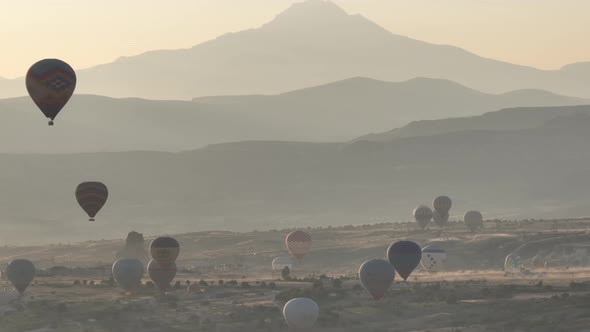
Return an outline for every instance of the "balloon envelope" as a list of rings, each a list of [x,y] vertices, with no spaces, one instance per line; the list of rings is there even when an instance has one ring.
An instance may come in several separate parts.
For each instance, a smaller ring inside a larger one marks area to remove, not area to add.
[[[447,213],[442,214],[439,212],[435,210],[434,212],[433,210],[433,220],[436,225],[440,227],[443,227],[447,225],[448,223],[449,218],[449,214]]]
[[[18,259],[10,262],[6,269],[7,278],[17,290],[21,295],[30,284],[34,278],[36,271],[34,265],[30,260],[24,259]]]
[[[166,291],[175,277],[177,272],[177,268],[175,263],[164,265],[159,264],[156,260],[151,260],[148,264],[148,274],[150,278],[158,288],[162,291]]]
[[[319,307],[316,302],[308,298],[294,298],[286,303],[283,309],[283,315],[289,327],[296,329],[307,329],[313,327],[319,315]]]
[[[272,262],[272,269],[276,271],[281,271],[286,267],[288,267],[292,272],[292,268],[293,262],[291,258],[291,257],[280,256],[275,258]]]
[[[376,301],[380,300],[385,294],[390,287],[394,280],[395,275],[395,271],[392,265],[388,261],[381,259],[373,259],[363,263],[359,269],[359,277],[363,286]]]
[[[291,254],[299,260],[300,260],[309,252],[311,245],[311,235],[304,231],[298,230],[288,234],[285,241],[288,249]]]
[[[104,184],[100,182],[93,182],[86,182],[80,183],[77,187],[75,191],[75,196],[77,200],[82,209],[89,215],[90,221],[94,221],[95,216],[102,208],[106,202],[108,198],[108,188]]]
[[[424,205],[419,205],[413,212],[414,217],[416,221],[421,228],[425,228],[427,224],[431,221],[433,214],[432,210],[428,207]]]
[[[421,261],[422,251],[419,245],[411,241],[400,241],[392,244],[387,251],[387,256],[389,261],[399,275],[405,280],[406,280],[412,272]]]
[[[452,202],[450,198],[447,196],[439,196],[434,199],[433,204],[434,210],[439,212],[441,214],[448,214],[449,211],[452,206]]]
[[[430,245],[422,248],[422,255],[421,264],[427,272],[437,272],[443,270],[447,257],[446,251],[440,247],[436,245]]]
[[[50,124],[66,104],[74,92],[76,85],[76,75],[71,66],[61,60],[55,59],[44,59],[32,65],[26,75],[26,87],[29,94],[34,102],[47,118],[51,119]]]
[[[466,225],[471,231],[475,231],[480,228],[483,224],[483,218],[482,214],[478,211],[468,211],[464,216],[464,221]]]
[[[128,292],[134,290],[139,287],[144,270],[143,264],[138,259],[130,258],[123,258],[118,260],[113,264],[112,269],[113,276],[121,288]]]
[[[505,259],[504,271],[508,271],[513,272],[520,271],[521,261],[520,256],[516,254],[509,254]]]
[[[171,264],[175,262],[179,255],[180,248],[179,244],[177,240],[171,237],[159,237],[154,239],[150,245],[150,252],[152,259],[163,265]]]

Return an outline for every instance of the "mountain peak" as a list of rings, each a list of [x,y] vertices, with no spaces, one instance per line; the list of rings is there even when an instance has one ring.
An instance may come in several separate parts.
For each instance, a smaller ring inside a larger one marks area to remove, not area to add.
[[[305,24],[310,21],[318,22],[319,21],[331,22],[337,20],[345,19],[350,16],[341,8],[339,6],[328,0],[306,0],[308,1],[299,2],[292,5],[286,10],[276,16],[274,20],[269,23],[273,25],[282,24],[286,25],[289,24]]]

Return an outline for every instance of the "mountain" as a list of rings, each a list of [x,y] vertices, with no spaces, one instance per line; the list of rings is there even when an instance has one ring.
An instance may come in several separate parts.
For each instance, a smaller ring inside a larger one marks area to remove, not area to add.
[[[590,103],[588,100],[561,96],[542,91],[517,91],[500,95],[485,94],[446,80],[414,79],[404,82],[394,83],[362,78],[353,78],[316,87],[299,90],[279,95],[264,95],[197,98],[193,101],[160,101],[131,98],[117,99],[91,95],[75,95],[57,119],[56,127],[48,127],[40,112],[28,97],[0,100],[0,111],[4,118],[0,125],[0,152],[23,153],[58,153],[143,150],[172,151],[188,150],[215,143],[250,140],[329,141],[347,141],[370,132],[379,132],[404,125],[409,122],[424,119],[435,119],[452,116],[478,115],[487,111],[516,106],[547,105],[568,105]]]
[[[145,234],[179,233],[188,231],[274,229],[296,225],[300,227],[411,220],[411,211],[419,203],[428,204],[437,194],[449,194],[453,199],[452,219],[458,219],[468,209],[481,210],[487,218],[542,218],[582,216],[590,214],[590,150],[586,148],[590,137],[590,115],[577,113],[556,117],[537,127],[517,130],[468,130],[437,135],[401,138],[388,142],[361,141],[353,143],[246,142],[212,145],[202,149],[178,153],[150,152],[94,153],[58,155],[26,155],[0,154],[0,208],[7,223],[0,238],[3,242],[28,241],[41,238],[45,241],[62,241],[73,238],[79,240],[111,237],[136,229]],[[99,180],[109,185],[109,201],[95,223],[89,223],[78,207],[72,193],[76,185],[83,180]]]
[[[384,132],[365,135],[355,139],[354,142],[361,141],[366,141],[385,142],[401,138],[421,136],[430,136],[454,132],[477,130],[486,130],[503,131],[533,128],[541,125],[558,117],[567,116],[590,114],[590,105],[578,105],[576,106],[552,107],[532,107],[510,108],[486,113],[480,116],[451,118],[439,120],[424,120],[412,122],[405,126]]]
[[[309,0],[293,5],[270,22],[258,28],[224,35],[188,49],[151,51],[136,56],[122,57],[113,62],[78,71],[79,80],[78,93],[117,97],[141,97],[151,99],[189,99],[195,96],[249,94],[273,94],[358,76],[390,81],[402,81],[417,77],[444,78],[481,91],[497,93],[529,88],[542,89],[572,96],[590,97],[590,75],[587,64],[574,64],[555,71],[547,71],[484,58],[453,46],[432,44],[393,34],[360,15],[349,15],[333,3],[321,0]],[[0,83],[0,97],[22,96],[25,92],[22,79]]]

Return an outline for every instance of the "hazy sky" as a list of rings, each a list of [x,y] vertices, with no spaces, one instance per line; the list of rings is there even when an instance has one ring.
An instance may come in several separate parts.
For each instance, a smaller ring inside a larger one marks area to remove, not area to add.
[[[0,0],[0,10],[2,57],[0,64],[0,76],[10,78],[23,75],[31,64],[41,58],[58,57],[67,61],[76,69],[112,61],[122,55],[133,55],[154,49],[186,48],[228,32],[256,27],[270,20],[296,0],[84,0]],[[432,43],[456,45],[483,56],[548,69],[556,69],[567,63],[590,60],[590,44],[587,39],[590,34],[590,0],[332,0],[352,14],[359,13],[395,33]]]

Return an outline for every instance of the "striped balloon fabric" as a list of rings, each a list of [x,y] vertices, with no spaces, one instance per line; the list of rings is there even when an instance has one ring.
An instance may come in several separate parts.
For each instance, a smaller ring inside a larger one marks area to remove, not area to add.
[[[178,257],[180,252],[180,247],[179,242],[175,239],[171,237],[159,237],[154,239],[150,245],[150,253],[153,260],[164,266],[169,265],[174,263]]]
[[[309,252],[311,245],[311,235],[304,231],[298,230],[288,234],[286,238],[286,245],[291,254],[299,260],[300,260]]]
[[[100,182],[83,182],[78,185],[76,189],[75,194],[77,200],[82,209],[87,213],[90,218],[89,220],[94,221],[95,215],[99,212],[106,202],[108,197],[108,191],[107,186]]]

